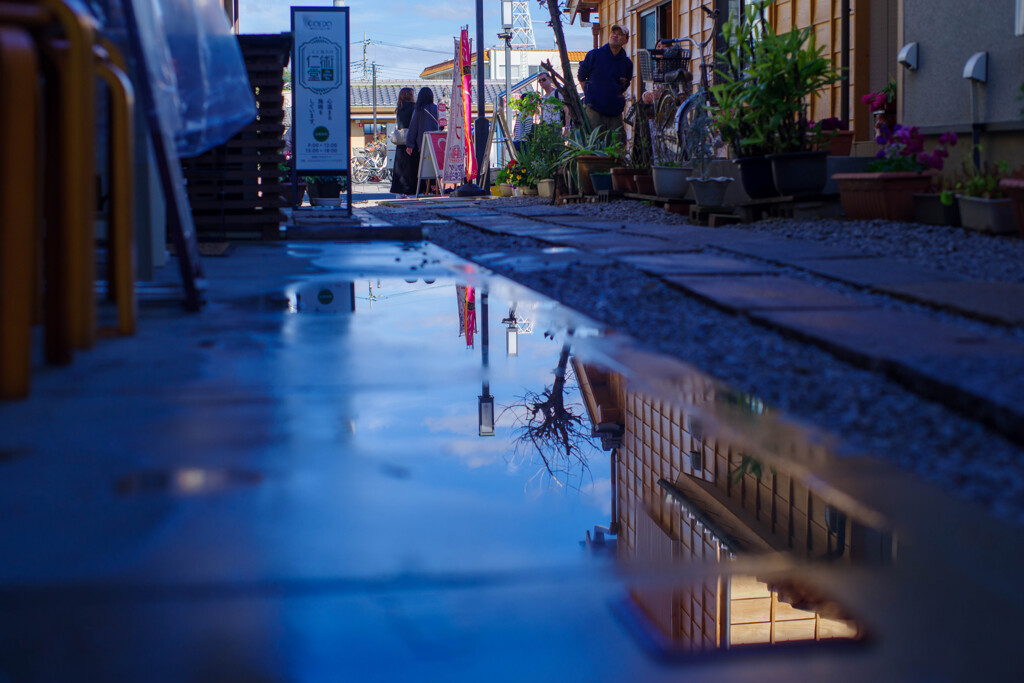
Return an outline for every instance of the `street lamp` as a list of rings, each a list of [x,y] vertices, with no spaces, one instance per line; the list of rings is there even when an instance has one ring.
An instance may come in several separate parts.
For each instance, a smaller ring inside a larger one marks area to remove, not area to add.
[[[489,379],[488,375],[489,369],[489,326],[488,315],[489,305],[487,291],[482,291],[480,297],[481,329],[481,354],[482,366],[484,375],[481,394],[478,398],[478,436],[495,436],[494,423],[494,397],[490,393]]]

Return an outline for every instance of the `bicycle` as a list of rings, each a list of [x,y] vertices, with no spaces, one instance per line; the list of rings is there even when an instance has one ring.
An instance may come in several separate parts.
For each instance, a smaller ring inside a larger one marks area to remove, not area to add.
[[[713,19],[713,28],[707,39],[699,43],[690,37],[662,40],[672,46],[663,50],[639,50],[638,55],[642,89],[644,80],[654,83],[663,83],[665,87],[656,103],[653,125],[652,141],[656,158],[689,161],[689,141],[699,104],[706,106],[713,105],[710,89],[711,79],[714,72],[714,61],[709,61],[708,48],[719,35],[719,10],[701,6],[702,11]],[[696,91],[692,92],[692,74],[690,70],[691,50],[679,46],[687,42],[700,53],[699,83]],[[721,142],[714,142],[713,147],[719,147]]]
[[[359,154],[352,157],[350,161],[350,170],[353,182],[360,184],[370,182],[389,182],[391,175],[391,171],[388,167],[386,150],[372,145],[366,148]]]

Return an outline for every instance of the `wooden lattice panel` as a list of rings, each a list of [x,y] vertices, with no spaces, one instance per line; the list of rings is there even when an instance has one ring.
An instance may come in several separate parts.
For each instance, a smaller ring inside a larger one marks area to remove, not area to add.
[[[284,71],[291,49],[290,35],[239,35],[239,41],[257,107],[257,118],[229,141],[199,156],[183,160],[182,164],[197,232],[201,239],[277,239],[287,201],[282,195],[278,164],[284,162]]]

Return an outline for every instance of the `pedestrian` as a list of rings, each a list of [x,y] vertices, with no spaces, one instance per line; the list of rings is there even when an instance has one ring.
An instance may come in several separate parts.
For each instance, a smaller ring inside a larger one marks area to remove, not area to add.
[[[564,108],[545,102],[542,106],[540,116],[540,123],[557,123],[562,126],[564,126],[565,117]],[[547,99],[553,97],[561,101],[561,94],[556,90],[551,76],[547,72],[542,72],[538,75],[537,82],[542,91],[542,98]]]
[[[396,144],[392,183],[390,188],[390,192],[401,195],[410,195],[415,193],[415,186],[417,175],[417,170],[409,156],[406,152],[407,144]],[[404,129],[404,135],[407,137],[415,107],[413,87],[402,87],[399,92],[395,112],[397,127],[400,131]]]
[[[521,149],[521,144],[528,139],[533,130],[534,122],[531,116],[525,114],[519,110],[513,130],[513,146],[517,151]],[[514,99],[518,100],[522,98],[522,95],[516,95]]]
[[[424,133],[435,131],[439,129],[437,106],[434,103],[434,96],[432,90],[428,87],[422,87],[418,94],[406,138],[406,155],[411,158],[412,166],[412,175],[414,179],[419,177],[419,171]],[[427,181],[423,181],[420,185],[418,194],[426,191]]]
[[[620,136],[624,135],[622,115],[625,105],[624,93],[629,87],[633,72],[633,64],[623,48],[629,39],[629,32],[626,27],[616,24],[611,27],[608,44],[589,51],[579,66],[577,76],[583,87],[586,104],[585,111],[592,128],[600,126],[606,131],[619,131]]]

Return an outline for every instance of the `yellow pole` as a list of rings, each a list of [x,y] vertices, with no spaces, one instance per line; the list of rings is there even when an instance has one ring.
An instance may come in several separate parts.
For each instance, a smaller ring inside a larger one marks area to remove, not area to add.
[[[30,384],[32,313],[36,274],[35,230],[41,225],[36,209],[36,136],[38,96],[37,82],[39,66],[34,42],[28,32],[20,28],[5,26],[0,28],[0,135],[4,136],[0,149],[0,398],[20,398],[28,395]]]

